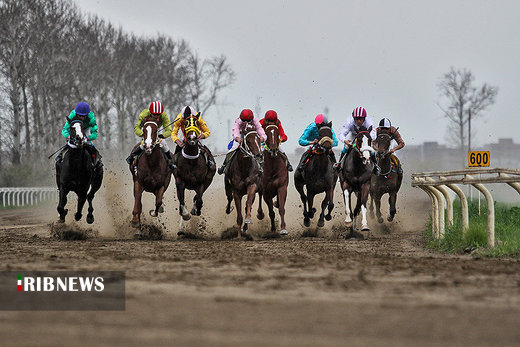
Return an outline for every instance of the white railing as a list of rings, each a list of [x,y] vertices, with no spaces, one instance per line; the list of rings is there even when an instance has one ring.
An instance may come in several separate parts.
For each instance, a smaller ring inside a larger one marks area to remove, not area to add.
[[[50,187],[4,187],[0,189],[0,193],[2,205],[3,207],[12,206],[21,206],[34,205],[43,201],[53,199],[57,200],[57,189]]]
[[[412,187],[417,187],[425,191],[430,197],[432,204],[432,227],[435,238],[443,238],[445,230],[445,222],[444,205],[446,208],[446,215],[449,223],[453,225],[453,210],[452,201],[446,187],[454,191],[459,197],[461,202],[462,218],[462,230],[463,234],[468,230],[469,224],[467,200],[463,192],[456,184],[470,184],[484,194],[487,201],[487,211],[488,245],[493,248],[495,244],[495,231],[494,202],[491,194],[484,185],[486,183],[506,183],[516,190],[520,195],[520,170],[500,168],[475,168],[455,171],[442,171],[418,173],[412,174]]]

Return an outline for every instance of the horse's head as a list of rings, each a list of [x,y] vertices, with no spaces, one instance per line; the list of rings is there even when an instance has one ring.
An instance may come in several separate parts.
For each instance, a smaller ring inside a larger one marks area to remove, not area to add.
[[[261,141],[256,129],[256,128],[252,121],[248,122],[243,122],[240,129],[241,133],[243,137],[243,142],[242,146],[243,146],[245,150],[257,158],[261,163],[262,161]]]
[[[271,123],[266,126],[265,131],[267,138],[265,142],[268,151],[272,156],[276,156],[277,154],[280,143],[280,138],[279,129],[277,125],[273,122],[269,122]]]
[[[143,127],[143,135],[145,151],[145,154],[150,155],[157,142],[158,130],[158,125],[155,121],[150,118],[146,118]]]
[[[374,150],[371,145],[372,141],[370,133],[372,126],[368,129],[362,127],[356,136],[355,140],[353,145],[356,151],[363,159],[363,164],[365,165],[369,162],[371,154],[375,151]]]
[[[78,117],[80,116],[75,116],[71,120],[67,118],[68,123],[69,122],[70,126],[69,130],[70,138],[69,142],[74,145],[79,147],[83,146],[83,140],[85,137],[85,129],[84,118]]]
[[[380,128],[380,132],[377,136],[376,140],[375,141],[377,145],[377,156],[380,160],[381,159],[386,156],[390,146],[390,144],[393,138],[393,134],[390,131],[390,129],[386,129]]]
[[[333,140],[332,127],[332,122],[327,122],[329,123],[322,123],[317,125],[319,134],[318,140],[318,144],[324,152],[330,152],[332,149]]]
[[[200,114],[199,112],[199,114],[186,116],[186,113],[184,116],[184,129],[186,137],[185,138],[186,143],[191,146],[194,146],[198,144],[198,137],[201,133],[200,129],[198,125],[198,121]]]

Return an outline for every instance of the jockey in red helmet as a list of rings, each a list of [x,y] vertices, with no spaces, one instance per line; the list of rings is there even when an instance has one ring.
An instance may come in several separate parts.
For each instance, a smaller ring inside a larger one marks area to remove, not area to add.
[[[270,125],[277,125],[279,133],[281,142],[287,141],[287,137],[282,126],[281,122],[278,117],[276,112],[274,110],[270,110],[265,113],[265,117],[260,120],[260,123],[264,129]],[[280,152],[286,163],[288,171],[294,171],[285,152],[279,147]]]
[[[159,146],[167,158],[169,168],[173,171],[176,167],[173,162],[172,154],[169,149],[167,143],[163,140],[170,136],[172,132],[168,115],[164,110],[162,103],[158,101],[153,101],[150,105],[148,109],[144,109],[140,114],[137,122],[134,128],[134,133],[141,138],[144,134],[142,128],[145,122],[144,122],[146,118],[150,117],[156,122],[158,126],[163,128],[163,132],[158,135]],[[144,150],[143,141],[126,159],[127,163],[135,168],[137,163],[134,163],[134,159]]]
[[[239,145],[243,140],[240,131],[241,126],[243,122],[253,122],[259,137],[263,143],[266,139],[265,131],[259,121],[254,115],[252,110],[248,109],[243,109],[237,119],[236,119],[232,128],[233,140],[233,144],[226,156],[224,161],[222,165],[218,170],[219,175],[222,175],[225,171],[227,165],[234,156]],[[260,164],[260,171],[262,171],[262,168]]]

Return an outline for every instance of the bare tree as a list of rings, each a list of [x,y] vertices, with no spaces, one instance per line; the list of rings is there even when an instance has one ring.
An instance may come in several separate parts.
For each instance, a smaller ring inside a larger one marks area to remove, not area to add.
[[[449,72],[443,75],[438,85],[440,94],[444,102],[438,104],[446,118],[450,120],[450,124],[448,128],[448,137],[457,145],[465,159],[464,150],[470,133],[467,129],[473,119],[480,117],[485,110],[494,103],[498,91],[497,87],[491,86],[486,83],[479,87],[473,85],[475,78],[473,74],[468,69],[456,70],[452,66]]]

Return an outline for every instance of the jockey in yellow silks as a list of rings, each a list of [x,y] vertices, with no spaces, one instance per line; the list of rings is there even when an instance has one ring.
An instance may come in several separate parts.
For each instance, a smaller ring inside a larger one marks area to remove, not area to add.
[[[178,136],[179,130],[181,130],[185,140],[186,137],[186,133],[192,130],[194,130],[199,140],[204,139],[210,136],[210,131],[206,123],[202,118],[200,112],[196,112],[192,106],[185,106],[175,119],[173,123],[172,135],[171,136],[172,140],[177,146],[174,155],[174,164],[177,166],[178,158],[184,146],[184,142],[180,140]],[[199,143],[206,155],[208,167],[212,167],[215,163],[213,156],[207,147],[200,142]]]

